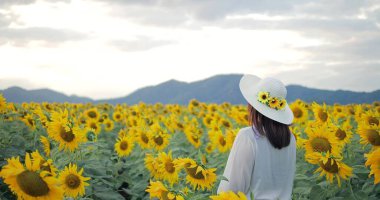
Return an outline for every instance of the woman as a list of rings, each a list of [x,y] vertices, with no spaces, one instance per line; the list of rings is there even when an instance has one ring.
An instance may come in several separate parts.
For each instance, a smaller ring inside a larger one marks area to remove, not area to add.
[[[251,195],[257,200],[265,199],[268,200],[275,199],[286,200],[291,199],[296,160],[296,143],[294,135],[290,132],[289,127],[293,120],[293,114],[286,101],[286,89],[282,82],[273,78],[269,78],[261,79],[253,75],[244,75],[240,81],[240,90],[244,97],[248,103],[249,121],[250,126],[241,129],[236,137],[229,155],[225,170],[223,175],[229,180],[221,180],[217,193],[224,191],[244,192],[249,200]]]

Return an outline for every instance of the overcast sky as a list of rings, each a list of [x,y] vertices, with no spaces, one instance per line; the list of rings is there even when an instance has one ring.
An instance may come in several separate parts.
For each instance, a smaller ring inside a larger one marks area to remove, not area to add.
[[[311,1],[305,0],[282,1],[265,0],[87,0],[0,0],[0,90],[13,86],[20,86],[27,89],[50,88],[70,95],[75,94],[97,99],[123,96],[141,87],[157,84],[172,79],[188,82],[200,80],[217,74],[244,73],[256,74],[261,77],[273,76],[280,79],[286,84],[295,84],[324,89],[344,89],[356,91],[372,91],[380,88],[380,1],[342,0]]]

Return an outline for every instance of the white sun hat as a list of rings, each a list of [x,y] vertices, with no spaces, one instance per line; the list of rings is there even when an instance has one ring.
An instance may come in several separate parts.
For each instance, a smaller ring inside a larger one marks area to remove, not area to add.
[[[283,83],[279,80],[271,77],[261,79],[255,75],[245,74],[241,79],[239,84],[240,90],[243,96],[249,104],[262,114],[267,117],[278,122],[288,125],[292,123],[294,116],[292,111],[286,101],[287,90]]]

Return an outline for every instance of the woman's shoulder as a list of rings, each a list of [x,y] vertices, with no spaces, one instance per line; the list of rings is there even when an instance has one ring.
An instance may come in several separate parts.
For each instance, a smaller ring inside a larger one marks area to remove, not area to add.
[[[241,128],[240,129],[236,137],[244,140],[247,139],[252,140],[252,142],[255,138],[254,136],[255,134],[254,130],[253,132],[253,127],[249,126]]]

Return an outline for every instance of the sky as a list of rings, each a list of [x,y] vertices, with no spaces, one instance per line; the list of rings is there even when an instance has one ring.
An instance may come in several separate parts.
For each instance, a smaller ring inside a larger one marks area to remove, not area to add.
[[[287,84],[298,84],[314,88],[335,90],[370,91],[380,89],[380,0],[327,0],[323,1],[309,0],[276,1],[264,0],[63,0],[0,0],[0,90],[16,85],[28,89],[49,88],[70,95],[74,94],[99,99],[124,96],[142,87],[159,84],[171,79],[187,82],[197,81],[219,74],[254,74],[260,77],[275,77]]]

